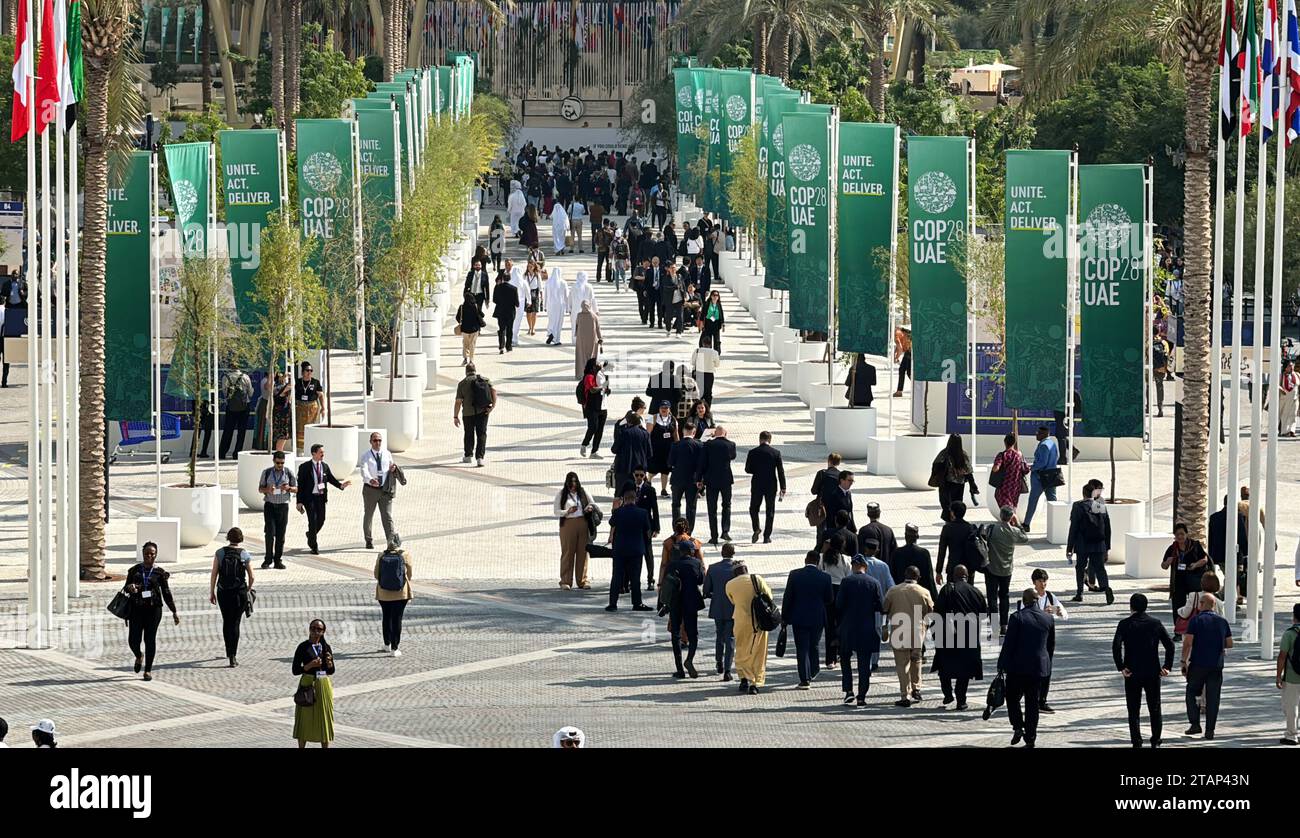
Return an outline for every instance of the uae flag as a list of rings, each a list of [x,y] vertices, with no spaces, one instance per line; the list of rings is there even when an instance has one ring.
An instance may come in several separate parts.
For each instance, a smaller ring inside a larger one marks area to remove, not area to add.
[[[76,105],[84,96],[84,75],[81,36],[82,0],[68,0],[67,23],[63,30],[66,34],[60,80],[61,97],[66,109],[66,125],[71,126],[76,120]],[[200,21],[202,14],[201,5],[198,11]],[[62,12],[63,0],[58,0]]]
[[[1261,75],[1259,47],[1254,0],[1247,0],[1242,37],[1242,47],[1237,62],[1242,78],[1242,85],[1240,101],[1240,136],[1245,137],[1251,133],[1260,113],[1260,91]]]
[[[16,142],[27,134],[29,106],[28,100],[30,83],[33,76],[33,36],[26,3],[18,3],[16,28],[17,36],[12,74],[14,92],[11,115],[11,142]]]
[[[1236,111],[1240,85],[1240,72],[1237,62],[1239,47],[1236,30],[1236,20],[1234,0],[1226,0],[1224,20],[1222,26],[1218,61],[1220,78],[1220,137],[1227,142],[1234,135],[1236,124]]]

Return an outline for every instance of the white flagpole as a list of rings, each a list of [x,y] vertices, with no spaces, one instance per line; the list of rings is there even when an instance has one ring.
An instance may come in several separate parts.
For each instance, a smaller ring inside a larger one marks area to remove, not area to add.
[[[977,344],[978,334],[978,317],[975,311],[975,283],[970,280],[971,247],[974,241],[975,229],[975,194],[976,186],[975,147],[974,139],[971,137],[967,139],[967,180],[968,184],[967,207],[967,222],[965,234],[966,250],[964,257],[966,264],[967,284],[967,323],[969,347],[968,370],[968,383],[971,401],[971,426],[970,459],[972,468],[978,464],[977,438],[978,406]]]
[[[150,151],[149,188],[149,216],[148,231],[151,253],[150,264],[151,312],[151,347],[152,365],[151,374],[152,406],[151,417],[155,442],[155,517],[161,517],[161,459],[162,450],[161,393],[161,350],[160,281],[158,259],[159,246],[156,240],[156,229],[157,151]]]
[[[219,336],[214,336],[212,346],[212,368],[211,372],[212,388],[209,405],[213,418],[212,443],[212,453],[215,482],[220,493],[221,486],[220,463],[221,447],[219,369]],[[214,143],[208,142],[208,203],[206,220],[204,257],[210,260],[215,256],[214,243],[216,232],[216,164]],[[214,315],[218,324],[223,316],[222,303],[223,283],[219,283],[215,292]]]
[[[1269,338],[1271,381],[1270,386],[1273,408],[1270,418],[1270,443],[1266,456],[1266,494],[1264,542],[1262,546],[1263,566],[1262,617],[1260,633],[1260,660],[1274,659],[1274,612],[1275,574],[1278,503],[1278,449],[1280,438],[1278,417],[1280,413],[1278,386],[1282,369],[1281,346],[1282,248],[1282,234],[1284,230],[1286,143],[1288,129],[1286,113],[1290,89],[1288,72],[1290,55],[1289,32],[1289,8],[1283,8],[1279,23],[1280,74],[1278,78],[1282,93],[1279,116],[1275,176],[1274,225],[1271,308],[1272,330]]]
[[[65,252],[65,208],[66,194],[64,160],[65,156],[64,130],[65,126],[64,105],[60,100],[55,124],[46,129],[55,131],[56,145],[55,159],[56,181],[55,195],[56,213],[53,260],[57,265],[54,288],[56,298],[58,403],[59,424],[57,442],[57,534],[55,606],[60,614],[68,614],[68,581],[71,564],[71,546],[69,542],[68,511],[73,494],[68,481],[68,463],[70,456],[68,434],[68,403],[69,399],[67,342],[69,333],[74,326],[67,317],[67,264]]]
[[[895,346],[896,322],[894,318],[897,283],[898,195],[899,170],[902,145],[900,129],[895,124],[893,144],[892,204],[890,234],[889,285],[888,311],[889,321],[885,350],[885,362],[890,371],[890,387],[888,399],[888,438],[892,440],[894,436],[894,393],[899,388],[898,371],[892,351]]]
[[[71,559],[68,576],[68,591],[71,598],[79,597],[80,568],[79,561],[80,539],[80,492],[79,485],[80,463],[80,379],[79,346],[80,307],[79,296],[79,240],[80,222],[78,178],[78,121],[73,120],[68,141],[68,194],[67,199],[68,221],[67,261],[68,269],[69,377],[70,381],[69,414],[69,492],[72,500],[69,519]]]
[[[1239,478],[1240,386],[1240,371],[1242,328],[1242,292],[1246,150],[1246,137],[1239,136],[1237,144],[1236,192],[1234,232],[1231,346],[1229,350],[1229,366],[1230,384],[1228,456],[1226,493],[1228,499],[1225,524],[1226,529],[1224,596],[1225,616],[1231,624],[1236,622],[1237,535],[1236,516]]]
[[[44,648],[46,644],[43,600],[49,600],[49,576],[44,571],[44,558],[48,550],[40,523],[43,498],[40,486],[42,480],[41,457],[42,436],[40,418],[41,358],[38,328],[41,286],[37,265],[41,260],[37,238],[37,214],[35,104],[33,67],[28,66],[29,73],[26,85],[27,119],[28,123],[26,153],[27,161],[26,226],[27,255],[25,269],[28,286],[27,324],[29,389],[28,486],[28,536],[29,540],[27,638],[27,648]],[[27,40],[31,56],[35,55],[34,34],[36,30],[32,0],[26,0],[27,29],[17,35]]]
[[[837,309],[838,285],[837,200],[835,196],[838,189],[839,156],[839,107],[833,107],[828,122],[828,195],[829,199],[828,240],[829,247],[828,260],[828,314],[827,337],[828,344],[827,367],[827,384],[833,386],[838,331],[835,319]],[[753,77],[751,73],[751,93]]]
[[[1261,534],[1258,524],[1261,507],[1260,491],[1262,406],[1264,395],[1262,358],[1264,350],[1265,260],[1264,234],[1267,214],[1267,149],[1261,124],[1258,136],[1256,229],[1255,234],[1255,280],[1252,310],[1253,338],[1251,365],[1251,379],[1252,383],[1249,476],[1250,497],[1248,518],[1246,530],[1248,539],[1246,584],[1247,618],[1250,628],[1249,640],[1258,636],[1258,565]],[[1261,97],[1261,123],[1263,108],[1272,108],[1270,90],[1264,90],[1268,100]]]
[[[1079,193],[1079,171],[1078,152],[1076,148],[1071,154],[1071,193],[1067,211],[1067,252],[1068,256],[1067,279],[1066,320],[1065,328],[1066,336],[1065,401],[1063,405],[1067,428],[1067,446],[1073,449],[1074,401],[1074,382],[1076,347],[1075,323],[1076,315],[1076,299],[1079,283],[1079,266],[1080,256],[1077,205]],[[1058,452],[1058,465],[1060,456],[1066,456],[1066,495],[1073,491],[1072,470],[1074,459],[1072,451]],[[1048,503],[1044,494],[1043,503]]]
[[[1154,475],[1153,440],[1154,430],[1153,401],[1155,385],[1154,381],[1155,371],[1151,352],[1154,336],[1148,324],[1144,341],[1148,371],[1146,378],[1145,440],[1147,468],[1146,533],[1154,532]],[[1145,216],[1143,220],[1142,258],[1147,282],[1145,305],[1145,322],[1150,325],[1153,321],[1154,265],[1152,260],[1154,249],[1154,199],[1153,184],[1154,178],[1153,163],[1148,162],[1144,169],[1145,193]]]
[[[54,292],[51,262],[60,256],[51,246],[52,234],[51,214],[50,153],[49,135],[51,130],[49,126],[40,136],[41,258],[40,272],[41,278],[40,311],[42,352],[39,374],[42,380],[41,418],[43,438],[41,442],[43,504],[41,511],[41,523],[44,533],[46,567],[42,578],[47,590],[41,601],[41,614],[48,628],[52,614],[51,578],[58,568],[57,543],[55,538],[54,453],[56,442],[54,431],[55,359],[53,332],[56,321],[54,307],[59,304]],[[34,109],[38,104],[34,97],[31,104]]]

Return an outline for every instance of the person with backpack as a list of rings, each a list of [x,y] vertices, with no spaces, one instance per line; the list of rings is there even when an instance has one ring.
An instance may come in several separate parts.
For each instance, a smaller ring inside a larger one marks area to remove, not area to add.
[[[741,561],[733,566],[731,579],[725,587],[726,596],[733,606],[734,635],[736,654],[735,661],[737,673],[740,677],[739,692],[755,696],[765,683],[769,631],[777,627],[781,618],[780,612],[774,607],[772,590],[763,578],[755,574],[751,575],[746,565]]]
[[[238,666],[237,657],[241,621],[247,610],[249,593],[254,583],[254,575],[251,556],[242,546],[244,536],[240,527],[231,527],[227,532],[228,544],[216,551],[209,579],[209,601],[220,608],[226,654],[231,668]]]
[[[1082,602],[1086,576],[1094,575],[1109,604],[1114,603],[1114,593],[1110,587],[1105,565],[1111,545],[1111,526],[1109,516],[1102,498],[1102,485],[1100,481],[1092,480],[1085,484],[1082,498],[1072,505],[1066,551],[1067,557],[1075,555],[1076,593],[1071,602]]]
[[[465,376],[457,386],[453,410],[453,423],[457,428],[462,426],[461,417],[464,416],[463,464],[470,462],[471,455],[475,458],[477,467],[484,467],[485,461],[487,428],[490,412],[496,408],[498,398],[497,393],[490,380],[478,374],[474,364],[466,364]]]
[[[705,571],[694,542],[688,539],[678,541],[674,547],[672,560],[665,571],[661,607],[667,607],[668,625],[675,665],[674,678],[698,678],[698,673],[693,664],[698,644],[698,615],[704,605],[701,589],[705,576]],[[681,651],[683,634],[687,645],[687,656],[683,662]]]
[[[375,596],[381,607],[381,627],[383,642],[383,651],[391,653],[391,657],[400,657],[402,653],[399,648],[404,610],[413,596],[410,583],[413,575],[410,557],[401,547],[401,538],[394,534],[389,540],[384,551],[378,555],[374,569],[374,575],[377,582]]]
[[[984,568],[988,613],[991,621],[995,600],[999,616],[1000,635],[1005,635],[1009,611],[1009,586],[1013,570],[1015,545],[1028,543],[1028,537],[1018,525],[1014,507],[1004,505],[1000,510],[1000,520],[987,529],[987,562]]]
[[[219,450],[219,459],[227,459],[227,452],[230,448],[231,438],[235,436],[234,448],[229,455],[229,459],[236,459],[243,446],[245,437],[253,392],[251,381],[246,373],[236,363],[227,374],[223,382],[222,391],[226,401],[226,410],[221,431]]]
[[[1276,663],[1276,686],[1282,693],[1282,705],[1286,729],[1284,737],[1278,741],[1281,745],[1300,746],[1300,741],[1297,737],[1297,723],[1300,718],[1300,643],[1296,643],[1300,636],[1300,602],[1293,606],[1293,623],[1281,636],[1280,647]]]
[[[583,377],[578,383],[575,393],[578,402],[582,407],[583,415],[586,421],[586,431],[580,447],[580,457],[587,458],[589,449],[591,458],[600,459],[599,451],[604,428],[607,420],[608,411],[603,408],[604,401],[609,392],[608,380],[597,358],[591,358],[587,362]]]

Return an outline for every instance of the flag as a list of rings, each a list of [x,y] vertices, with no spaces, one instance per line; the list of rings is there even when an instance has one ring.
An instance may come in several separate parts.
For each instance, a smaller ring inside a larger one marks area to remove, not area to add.
[[[1263,142],[1268,142],[1275,130],[1279,103],[1280,86],[1277,82],[1280,71],[1280,56],[1277,49],[1277,29],[1278,17],[1276,0],[1265,0],[1263,42],[1261,53],[1261,109],[1261,126]]]
[[[69,23],[65,0],[54,0],[55,8],[55,40],[53,49],[57,58],[59,101],[63,107],[64,126],[70,126],[75,120],[75,105],[79,100],[79,88],[84,85],[81,79],[80,0],[73,0],[73,9],[75,29]],[[72,52],[74,48],[76,65],[74,74],[73,57]]]
[[[1286,134],[1288,146],[1300,137],[1300,24],[1298,20],[1296,0],[1286,0],[1285,27],[1286,35],[1285,39],[1288,67],[1286,80],[1280,84],[1284,91],[1289,89],[1289,95],[1284,92]]]
[[[1241,120],[1240,125],[1240,136],[1245,137],[1250,134],[1259,115],[1260,107],[1260,59],[1254,0],[1247,0],[1243,27],[1241,51],[1238,56],[1238,67],[1241,72],[1242,83],[1240,107]]]
[[[62,31],[55,35],[56,25],[53,0],[44,0],[41,25],[41,48],[38,57],[35,92],[37,134],[43,134],[45,124],[57,121],[60,97],[59,78],[59,45],[66,33]]]
[[[176,22],[176,26],[177,34],[175,46],[175,60],[179,64],[181,49],[181,45],[183,38],[183,28],[185,16],[185,6],[178,6],[176,10],[177,17]]]
[[[14,93],[11,115],[11,142],[16,142],[26,135],[28,127],[28,90],[33,73],[33,41],[30,21],[26,13],[27,3],[18,3],[16,30],[17,36],[12,74]]]
[[[1222,26],[1218,60],[1220,79],[1220,137],[1226,141],[1235,134],[1240,83],[1240,73],[1237,63],[1237,56],[1240,49],[1237,36],[1234,0],[1226,0],[1225,16]]]
[[[69,79],[71,86],[71,97],[64,100],[72,104],[82,100],[84,96],[84,73],[81,36],[82,6],[81,0],[70,0],[70,4],[67,31],[67,52],[69,64]]]

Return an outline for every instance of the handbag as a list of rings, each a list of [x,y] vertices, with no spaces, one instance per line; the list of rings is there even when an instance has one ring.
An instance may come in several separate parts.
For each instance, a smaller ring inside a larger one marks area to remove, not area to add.
[[[779,632],[776,644],[775,655],[778,657],[784,657],[787,645],[787,630],[786,626],[782,625]]]
[[[943,459],[943,455],[941,454],[935,460],[933,464],[930,476],[926,484],[932,488],[939,488],[944,481],[946,468]]]
[[[607,470],[605,474],[605,486],[609,489],[614,489],[615,477],[615,471],[613,466],[611,465]]]
[[[1020,485],[1019,494],[1025,494],[1030,491],[1027,478],[1022,474],[1020,481]]]
[[[125,620],[129,618],[131,607],[130,596],[123,591],[119,591],[113,598],[107,606],[107,610],[116,617]]]
[[[459,336],[463,335],[462,325],[458,324],[453,329],[454,335]]]
[[[312,707],[316,702],[316,692],[313,684],[299,686],[293,695],[294,704],[299,707]]]
[[[1005,703],[1005,677],[1002,672],[998,672],[990,685],[986,699],[986,707],[983,713],[983,719],[986,721],[990,718],[994,711],[1000,707]]]
[[[1045,487],[1059,487],[1064,485],[1065,481],[1061,470],[1058,466],[1053,468],[1043,469],[1038,472],[1041,484]]]

